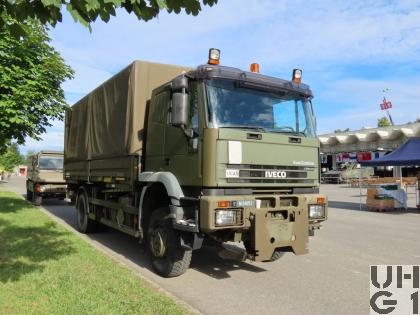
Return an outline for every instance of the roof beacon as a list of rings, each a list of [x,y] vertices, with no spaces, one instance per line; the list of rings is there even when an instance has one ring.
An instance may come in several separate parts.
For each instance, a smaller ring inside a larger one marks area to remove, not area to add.
[[[293,69],[292,81],[296,83],[296,84],[300,84],[301,83],[302,75],[302,70],[300,69]]]
[[[259,73],[260,72],[260,68],[258,63],[251,63],[250,67],[250,71],[255,73]]]
[[[209,57],[208,64],[215,65],[219,65],[220,55],[220,50],[215,48],[211,48],[210,50],[209,48]]]

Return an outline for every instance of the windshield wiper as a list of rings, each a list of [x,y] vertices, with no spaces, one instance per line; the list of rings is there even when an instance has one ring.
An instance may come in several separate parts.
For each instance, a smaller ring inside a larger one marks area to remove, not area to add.
[[[299,135],[306,136],[304,132],[289,131],[285,130],[270,130],[267,132],[278,133],[291,134],[295,135]]]
[[[223,126],[219,128],[223,128],[238,129],[247,129],[254,130],[262,132],[266,132],[266,130],[262,127],[256,126],[240,125],[236,125],[234,126]]]

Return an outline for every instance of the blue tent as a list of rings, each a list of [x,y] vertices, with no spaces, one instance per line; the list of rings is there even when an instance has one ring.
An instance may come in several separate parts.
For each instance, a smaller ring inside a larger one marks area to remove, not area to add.
[[[364,161],[360,163],[363,166],[413,166],[420,165],[420,138],[411,138],[405,143],[389,154],[384,156],[381,158],[369,161]]]

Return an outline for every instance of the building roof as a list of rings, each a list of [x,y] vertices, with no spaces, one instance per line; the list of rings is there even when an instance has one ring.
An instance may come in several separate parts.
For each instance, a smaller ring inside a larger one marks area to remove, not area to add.
[[[326,153],[354,152],[367,151],[392,151],[411,138],[420,137],[420,123],[413,123],[409,124],[377,128],[371,128],[345,132],[325,134],[318,137],[321,144],[321,152]]]

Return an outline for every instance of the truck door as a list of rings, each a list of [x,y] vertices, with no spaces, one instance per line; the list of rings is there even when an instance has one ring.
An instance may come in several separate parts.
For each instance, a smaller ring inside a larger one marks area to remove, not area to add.
[[[168,113],[170,101],[170,90],[164,90],[152,96],[151,104],[149,108],[147,131],[145,166],[146,171],[151,171],[155,172],[160,171],[164,171],[166,168],[164,160],[165,160],[165,153],[164,149],[165,139],[165,130],[168,119]]]
[[[187,127],[194,131],[192,139],[186,136],[182,129],[178,127],[171,126],[169,122],[170,118],[168,114],[168,122],[165,126],[164,165],[165,170],[172,172],[178,179],[181,185],[196,186],[200,186],[202,181],[201,178],[200,153],[201,147],[199,139],[200,130],[198,93],[197,84],[195,81],[190,81],[188,90],[190,106],[189,115],[189,126]]]

